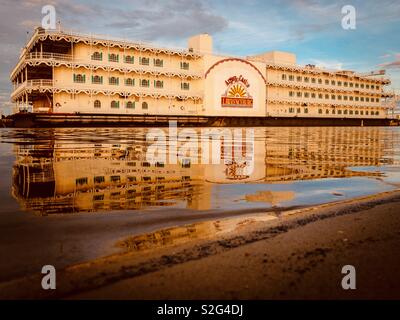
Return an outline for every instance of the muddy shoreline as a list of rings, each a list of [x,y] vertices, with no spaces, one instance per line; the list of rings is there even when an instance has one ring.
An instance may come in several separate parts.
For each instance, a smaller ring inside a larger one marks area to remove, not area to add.
[[[386,275],[391,274],[390,291],[384,283],[386,298],[400,298],[400,274],[393,271],[400,266],[397,250],[400,246],[400,217],[396,213],[400,207],[400,190],[381,194],[285,212],[263,213],[190,225],[185,227],[165,229],[154,233],[126,239],[124,243],[119,243],[121,249],[120,253],[82,264],[72,266],[58,272],[57,290],[49,293],[40,289],[40,275],[35,275],[1,283],[1,299],[19,298],[23,299],[72,298],[80,299],[95,298],[140,299],[247,299],[326,298],[348,298],[349,294],[340,297],[340,290],[326,292],[320,288],[322,283],[341,276],[337,270],[330,270],[331,266],[341,260],[333,257],[345,257],[349,254],[358,256],[368,260],[387,252],[378,262],[386,262],[379,270],[387,268],[393,272],[384,271]],[[315,273],[320,282],[311,281],[315,286],[299,286],[295,280],[287,281],[295,275],[300,278]],[[369,297],[361,288],[352,298]],[[335,263],[327,264],[324,272],[319,265],[330,259]],[[361,265],[360,270],[367,269],[375,269],[370,265]],[[314,232],[305,232],[304,228],[315,228]],[[287,237],[283,244],[279,242],[281,237]],[[287,260],[280,257],[285,252]],[[383,291],[375,288],[375,294]],[[328,235],[332,228],[334,235]],[[379,247],[379,251],[374,251],[374,247]]]

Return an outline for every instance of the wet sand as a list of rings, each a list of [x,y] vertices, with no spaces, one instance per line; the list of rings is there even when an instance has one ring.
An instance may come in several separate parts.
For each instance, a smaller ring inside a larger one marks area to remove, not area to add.
[[[0,284],[0,298],[9,298],[126,299],[326,299],[384,299],[400,299],[400,191],[395,191],[311,208],[280,212],[254,214],[244,217],[201,223],[179,228],[173,228],[145,235],[128,238],[118,243],[122,253],[70,267],[57,272],[57,291],[47,292],[40,289],[41,276],[35,275]],[[341,287],[343,265],[355,265],[357,272],[357,291],[344,291]]]

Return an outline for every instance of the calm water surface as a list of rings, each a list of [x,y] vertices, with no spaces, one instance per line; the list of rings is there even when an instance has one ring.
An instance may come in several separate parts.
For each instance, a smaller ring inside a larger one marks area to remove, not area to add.
[[[114,241],[127,236],[199,220],[279,208],[287,208],[317,204],[395,189],[400,186],[400,128],[333,128],[295,128],[203,129],[135,129],[2,129],[0,133],[0,252],[1,256],[0,280],[36,270],[42,263],[62,266],[114,252]]]

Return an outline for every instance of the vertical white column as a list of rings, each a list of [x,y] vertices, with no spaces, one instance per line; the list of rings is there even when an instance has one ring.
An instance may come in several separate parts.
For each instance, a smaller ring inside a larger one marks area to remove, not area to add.
[[[125,83],[127,74],[127,70],[124,65],[124,78],[122,82],[122,84],[124,88],[124,106],[123,104],[122,108],[125,108],[125,113],[128,113],[128,109],[126,107],[128,96],[126,91],[125,93]],[[122,64],[126,63],[125,62],[126,46],[124,43],[123,47],[123,51]],[[124,40],[125,42],[125,39]]]
[[[90,110],[93,110],[94,106],[93,95],[93,87],[92,89],[93,83],[93,71],[94,67],[92,64],[92,58],[91,58],[93,54],[93,41],[92,34],[90,34],[90,50],[89,54],[90,68],[90,80],[88,78],[88,81],[90,81],[90,97],[89,105]]]

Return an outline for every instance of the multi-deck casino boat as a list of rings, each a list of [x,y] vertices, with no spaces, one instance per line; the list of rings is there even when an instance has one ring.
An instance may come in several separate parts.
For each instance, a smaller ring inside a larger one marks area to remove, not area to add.
[[[15,111],[11,118],[15,126],[92,125],[139,125],[146,124],[163,125],[174,119],[181,124],[220,125],[376,125],[389,124],[391,120],[391,110],[385,102],[393,96],[384,90],[390,84],[390,80],[383,77],[384,73],[359,74],[352,71],[335,71],[318,68],[312,65],[300,66],[296,63],[296,56],[291,53],[274,51],[244,58],[222,56],[213,53],[213,39],[208,33],[189,38],[187,50],[173,50],[142,43],[53,30],[37,28],[22,51],[19,61],[10,76],[13,84],[12,100],[15,104]]]

